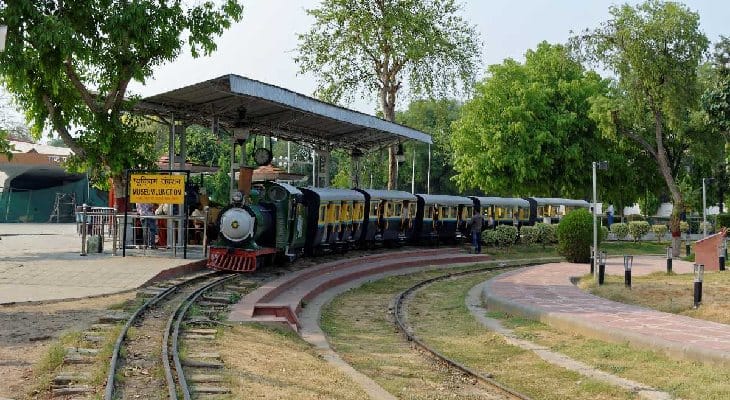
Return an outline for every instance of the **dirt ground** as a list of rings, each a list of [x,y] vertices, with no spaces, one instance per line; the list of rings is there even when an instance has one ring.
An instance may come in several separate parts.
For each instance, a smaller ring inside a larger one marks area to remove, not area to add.
[[[0,306],[0,377],[0,397],[15,398],[28,391],[33,374],[33,367],[42,357],[48,348],[63,334],[72,331],[81,331],[97,321],[99,317],[109,313],[108,307],[134,297],[134,292],[86,299],[48,303],[8,305]]]

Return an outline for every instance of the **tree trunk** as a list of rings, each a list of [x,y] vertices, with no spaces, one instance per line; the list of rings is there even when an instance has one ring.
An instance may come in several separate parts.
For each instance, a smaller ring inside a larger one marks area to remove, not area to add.
[[[661,112],[654,110],[655,128],[655,139],[657,147],[656,158],[660,171],[672,196],[673,204],[673,209],[670,221],[670,228],[672,239],[672,257],[678,257],[680,253],[681,245],[680,216],[681,211],[684,207],[681,193],[673,177],[665,148],[663,144],[663,120]]]
[[[385,120],[393,122],[395,121],[395,94],[386,87],[380,88],[381,107]],[[388,177],[387,190],[397,190],[397,165],[396,154],[398,149],[396,143],[388,147]]]
[[[112,178],[112,183],[114,188],[115,202],[118,212],[122,213],[127,211],[126,194],[127,187],[126,183],[124,179],[124,175],[113,175]]]

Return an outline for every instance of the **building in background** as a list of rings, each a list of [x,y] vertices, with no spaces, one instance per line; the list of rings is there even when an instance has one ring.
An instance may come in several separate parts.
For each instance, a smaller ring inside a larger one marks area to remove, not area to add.
[[[106,195],[90,187],[86,174],[73,174],[64,170],[63,163],[73,152],[68,148],[18,141],[10,141],[14,148],[12,159],[0,154],[0,223],[9,222],[74,222],[74,206],[85,204],[100,206],[107,205]]]

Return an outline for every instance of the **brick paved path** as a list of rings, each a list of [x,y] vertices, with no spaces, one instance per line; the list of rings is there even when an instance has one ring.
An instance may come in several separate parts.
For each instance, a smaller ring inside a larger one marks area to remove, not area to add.
[[[501,275],[487,282],[484,288],[483,296],[489,309],[508,312],[539,320],[561,329],[581,333],[588,336],[610,341],[629,342],[640,347],[649,347],[663,351],[672,357],[730,365],[730,325],[721,324],[652,310],[645,308],[614,302],[585,293],[570,282],[570,277],[582,275],[589,271],[587,264],[555,263],[521,269]],[[633,274],[637,275],[665,270],[665,258],[635,256]],[[607,274],[623,275],[623,259],[608,259]],[[691,271],[691,263],[674,260],[673,271],[684,273]]]

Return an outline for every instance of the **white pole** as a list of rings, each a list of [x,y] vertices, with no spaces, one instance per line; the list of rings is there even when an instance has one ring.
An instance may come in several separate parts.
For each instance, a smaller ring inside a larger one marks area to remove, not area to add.
[[[4,25],[0,25],[0,52],[4,51],[5,47],[7,33],[7,29],[8,27]]]
[[[428,159],[427,178],[427,194],[430,194],[430,180],[431,160],[431,145],[429,142],[428,149]]]
[[[415,194],[415,162],[416,156],[415,145],[413,150],[412,169],[412,185],[411,190],[412,194]]]
[[[316,167],[316,153],[313,149],[312,152],[312,187],[317,187]]]
[[[702,178],[702,187],[703,209],[703,237],[704,239],[707,235],[706,211],[707,208],[706,203],[706,178]]]
[[[598,280],[598,257],[599,251],[598,251],[597,228],[597,192],[596,171],[597,163],[593,161],[592,165],[593,183],[593,243],[594,255],[593,253],[594,261],[594,277],[597,282]]]
[[[287,173],[290,173],[291,171],[291,162],[292,164],[291,155],[291,142],[289,141],[287,141]]]

